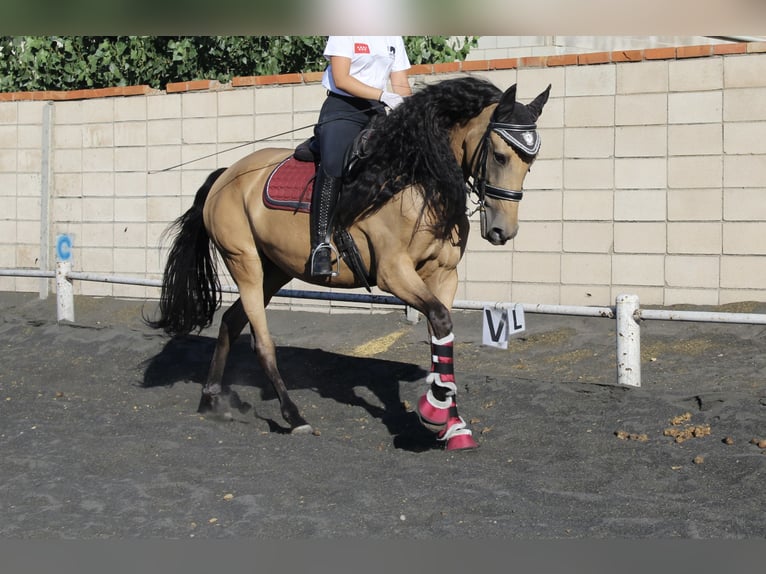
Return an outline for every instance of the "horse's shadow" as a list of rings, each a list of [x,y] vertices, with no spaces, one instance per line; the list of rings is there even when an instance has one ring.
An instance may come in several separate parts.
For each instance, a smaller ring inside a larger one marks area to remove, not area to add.
[[[427,372],[417,365],[374,358],[361,358],[315,349],[281,346],[277,350],[277,360],[288,390],[309,389],[323,398],[329,398],[342,404],[363,408],[369,416],[382,422],[393,437],[394,447],[414,451],[430,450],[441,446],[433,433],[420,424],[416,414],[406,407],[400,396],[400,383],[417,381],[424,378]],[[171,338],[159,353],[146,361],[142,386],[148,388],[173,385],[178,382],[190,382],[204,385],[216,343],[211,337],[189,335]],[[252,410],[256,419],[266,422],[271,432],[287,433],[291,430],[281,421],[259,415],[253,404],[242,400],[232,386],[259,389],[261,402],[276,400],[277,396],[250,347],[249,336],[242,336],[232,345],[223,379],[223,385],[231,408],[247,415]],[[369,392],[377,399],[371,402],[364,397]]]

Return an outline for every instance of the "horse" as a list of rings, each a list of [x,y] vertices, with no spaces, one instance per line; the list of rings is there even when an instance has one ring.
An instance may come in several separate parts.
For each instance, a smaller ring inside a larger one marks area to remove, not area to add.
[[[549,97],[550,85],[528,105],[516,101],[516,84],[503,91],[487,80],[466,76],[428,84],[380,119],[366,137],[365,151],[345,178],[332,227],[349,235],[360,267],[335,261],[338,271],[334,276],[311,277],[308,261],[310,255],[309,216],[302,208],[274,209],[268,205],[263,191],[278,166],[292,159],[294,149],[258,149],[227,167],[213,171],[197,192],[192,206],[167,228],[174,237],[163,274],[157,319],[149,323],[172,337],[208,327],[223,300],[215,259],[217,252],[238,287],[239,297],[223,314],[199,409],[219,409],[227,391],[222,385],[223,371],[233,343],[249,323],[252,347],[279,400],[280,411],[292,434],[315,432],[290,397],[277,365],[275,345],[269,333],[265,309],[274,295],[292,278],[336,289],[376,285],[421,313],[427,320],[431,346],[431,363],[426,388],[415,408],[421,423],[434,433],[446,450],[469,450],[479,445],[457,407],[451,310],[458,286],[457,266],[464,253],[469,233],[469,198],[479,212],[482,237],[494,245],[503,245],[516,236],[523,181],[541,146],[535,123]],[[303,182],[301,191],[304,201],[312,186]]]

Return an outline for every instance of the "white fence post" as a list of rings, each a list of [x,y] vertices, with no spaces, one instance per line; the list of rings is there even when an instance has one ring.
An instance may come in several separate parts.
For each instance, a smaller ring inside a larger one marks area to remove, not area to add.
[[[622,294],[616,297],[616,324],[617,340],[616,344],[617,354],[617,384],[640,388],[641,382],[640,363],[641,359],[640,346],[640,327],[638,322],[639,300],[638,295]]]
[[[56,268],[57,318],[59,322],[63,320],[73,322],[74,316],[73,285],[67,276],[71,269],[72,265],[71,260],[62,261],[57,259]]]

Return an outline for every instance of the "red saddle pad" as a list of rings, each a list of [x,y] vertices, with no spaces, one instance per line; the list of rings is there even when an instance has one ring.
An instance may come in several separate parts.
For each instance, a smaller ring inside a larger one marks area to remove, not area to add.
[[[293,211],[308,212],[310,208],[315,172],[315,163],[300,161],[291,156],[279,164],[269,177],[264,187],[263,196],[264,203],[268,208]]]

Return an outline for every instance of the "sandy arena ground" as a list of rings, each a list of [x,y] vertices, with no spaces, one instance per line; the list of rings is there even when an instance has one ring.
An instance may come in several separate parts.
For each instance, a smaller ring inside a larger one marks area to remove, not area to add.
[[[152,315],[156,303],[77,297],[75,323],[56,323],[55,299],[40,301],[35,294],[0,293],[0,353],[0,538],[38,539],[165,538],[332,538],[349,537],[410,539],[759,538],[766,536],[764,485],[766,464],[766,431],[766,326],[642,322],[642,387],[635,389],[616,387],[614,320],[527,314],[527,331],[504,350],[481,346],[481,313],[455,312],[456,364],[460,410],[482,446],[471,452],[447,453],[411,410],[422,392],[429,356],[425,323],[410,324],[400,309],[378,315],[268,311],[281,368],[293,398],[316,431],[314,435],[288,435],[277,404],[244,335],[235,345],[225,377],[241,403],[230,421],[196,413],[218,324],[198,335],[172,340],[142,324],[142,314]],[[722,310],[766,313],[765,304],[743,304]]]

